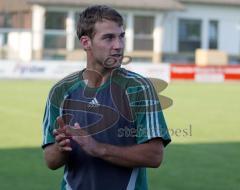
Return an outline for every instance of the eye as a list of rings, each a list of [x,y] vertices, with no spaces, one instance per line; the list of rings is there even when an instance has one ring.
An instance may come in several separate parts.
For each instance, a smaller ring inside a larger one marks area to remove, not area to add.
[[[105,35],[103,39],[108,40],[106,41],[111,41],[115,38],[114,37],[113,35],[106,35],[106,37]]]
[[[120,36],[121,39],[124,39],[125,37],[125,33],[122,33]]]
[[[109,40],[113,40],[113,37],[108,37],[105,39]]]

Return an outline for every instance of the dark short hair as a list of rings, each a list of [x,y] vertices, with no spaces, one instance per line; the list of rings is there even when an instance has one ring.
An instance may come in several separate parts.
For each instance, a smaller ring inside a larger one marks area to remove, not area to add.
[[[90,37],[91,39],[94,35],[95,29],[95,23],[100,22],[102,22],[104,19],[116,22],[119,26],[123,26],[123,19],[120,13],[119,13],[114,9],[108,6],[104,5],[96,5],[88,7],[87,7],[84,11],[79,14],[79,17],[77,25],[77,33],[78,39],[85,35]]]

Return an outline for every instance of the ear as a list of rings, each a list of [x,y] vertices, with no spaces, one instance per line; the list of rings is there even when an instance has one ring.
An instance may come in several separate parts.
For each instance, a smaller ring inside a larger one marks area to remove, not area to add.
[[[89,50],[91,47],[91,39],[87,36],[83,36],[80,38],[80,42],[82,46],[85,51]]]

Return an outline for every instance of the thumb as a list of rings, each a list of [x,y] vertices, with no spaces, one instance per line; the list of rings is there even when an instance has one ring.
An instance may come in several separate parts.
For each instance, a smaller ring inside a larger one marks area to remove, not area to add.
[[[76,122],[76,124],[75,122],[73,128],[78,129],[80,129],[80,127],[79,123]]]
[[[60,116],[58,117],[57,118],[57,122],[60,128],[63,129],[65,125],[63,118]]]
[[[69,136],[78,136],[78,135],[80,132],[81,128],[79,124],[80,123],[74,123],[74,126],[70,126],[66,128],[66,131]]]

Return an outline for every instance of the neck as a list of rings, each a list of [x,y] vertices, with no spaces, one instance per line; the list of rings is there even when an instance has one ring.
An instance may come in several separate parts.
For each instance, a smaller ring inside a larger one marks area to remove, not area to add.
[[[87,66],[83,73],[83,78],[88,81],[88,84],[86,84],[90,87],[98,87],[105,83],[107,81],[111,74],[112,69],[107,69],[102,66],[102,65],[97,63],[95,64],[89,64],[89,62],[88,61]]]

